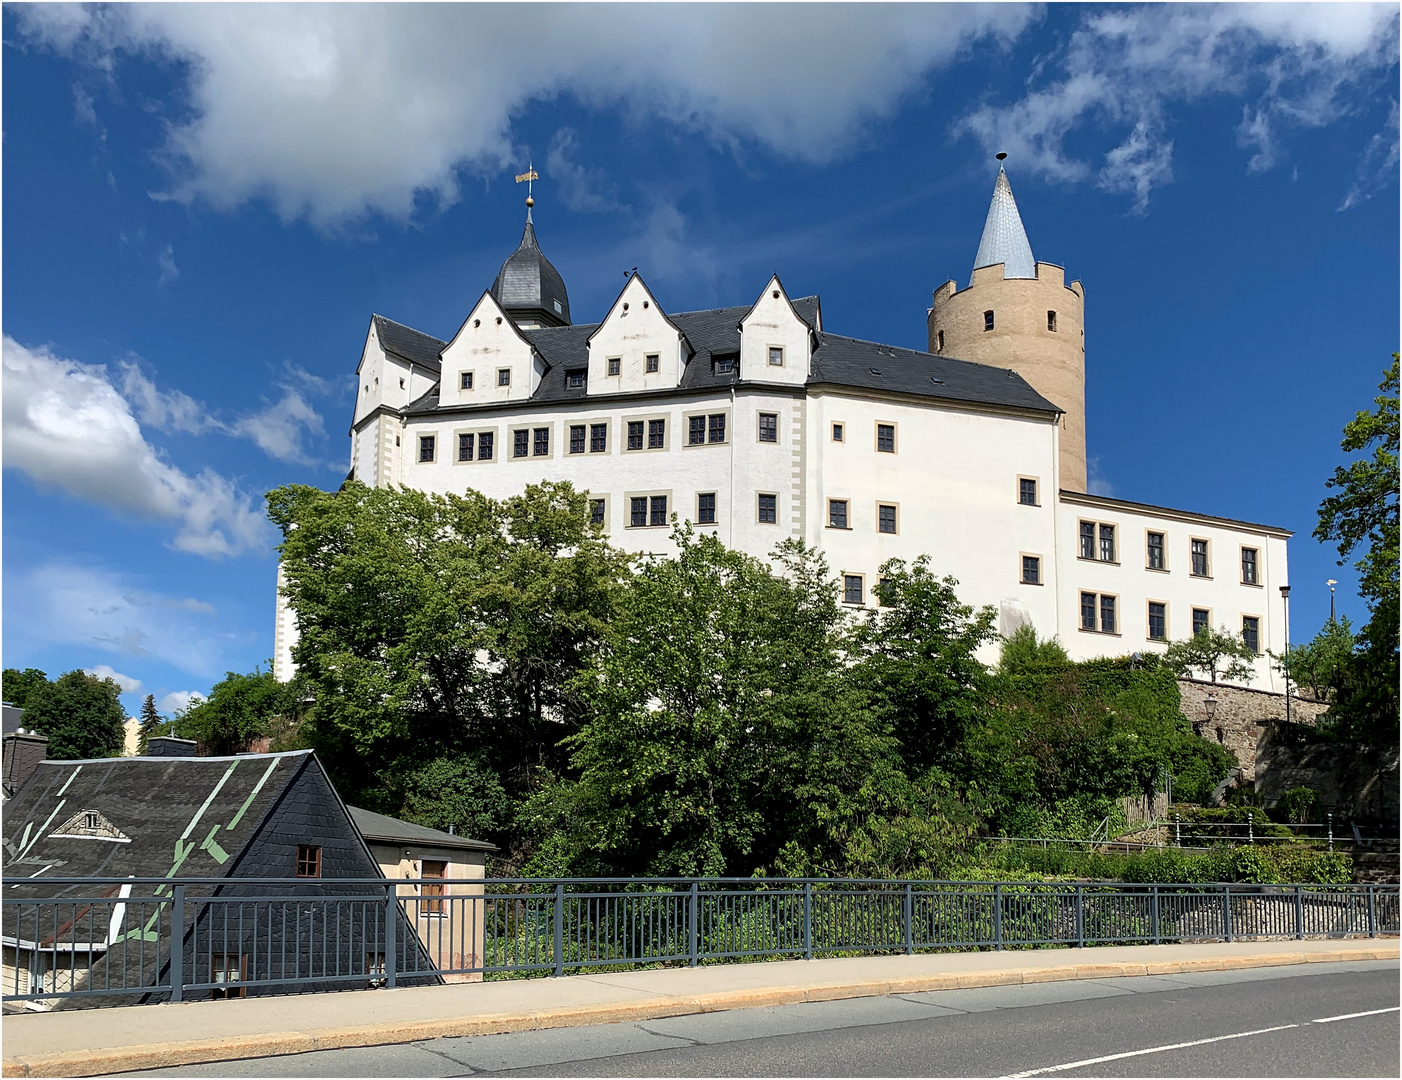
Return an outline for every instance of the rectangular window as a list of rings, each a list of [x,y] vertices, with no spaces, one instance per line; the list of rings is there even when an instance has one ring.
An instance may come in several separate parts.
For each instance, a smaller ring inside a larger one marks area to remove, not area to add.
[[[877,424],[877,452],[895,453],[895,426],[888,424]]]
[[[984,311],[984,332],[993,330],[995,324],[994,311],[990,310]]]
[[[419,462],[433,462],[435,458],[436,436],[421,436],[419,439]]]
[[[442,915],[444,907],[444,888],[443,880],[446,875],[447,862],[440,860],[423,860],[421,866],[421,882],[419,888],[420,896],[423,898],[421,912],[428,915]]]
[[[590,453],[607,452],[607,437],[608,425],[604,423],[590,425]]]
[[[616,376],[620,375],[621,369],[621,358],[614,357],[607,359],[607,374],[610,376]]]
[[[1083,592],[1080,596],[1081,618],[1081,626],[1082,630],[1094,631],[1097,627],[1097,594]]]
[[[547,456],[549,453],[549,444],[550,428],[536,428],[533,433],[534,437],[533,442],[533,454],[536,456]]]
[[[848,500],[829,499],[828,503],[829,519],[829,527],[843,529],[848,528]]]
[[[475,438],[473,434],[469,433],[462,433],[458,435],[458,461],[470,461],[473,459]]]
[[[1150,640],[1161,641],[1167,640],[1166,604],[1150,601],[1148,605],[1148,636]]]
[[[1113,634],[1117,632],[1116,615],[1116,601],[1114,596],[1101,595],[1100,600],[1101,626],[1101,632]]]
[[[843,603],[859,605],[863,603],[864,582],[862,575],[845,574],[843,578]]]
[[[895,534],[897,530],[897,507],[892,504],[878,504],[878,529],[879,533]]]
[[[492,460],[494,453],[494,434],[490,432],[483,432],[478,435],[478,461]]]
[[[650,522],[651,526],[665,526],[667,522],[667,496],[651,496]]]
[[[713,414],[708,417],[708,442],[713,443],[724,443],[726,436],[726,414]]]
[[[1102,561],[1112,562],[1116,561],[1115,544],[1115,526],[1102,524],[1099,527],[1100,549],[1100,557]]]
[[[1204,540],[1195,539],[1191,541],[1191,575],[1205,577],[1209,575],[1208,547],[1208,541]]]
[[[1057,332],[1057,313],[1053,310],[1047,310],[1047,329],[1051,332]]]
[[[715,357],[715,370],[717,374],[728,374],[734,372],[735,358],[733,354],[726,355]]]
[[[1036,585],[1041,584],[1040,567],[1040,557],[1023,555],[1022,560],[1022,583]]]
[[[832,441],[840,443],[844,441],[844,423],[833,423],[831,429],[831,435]]]
[[[215,953],[210,956],[210,982],[218,984],[210,993],[211,999],[232,999],[245,997],[245,989],[232,985],[246,981],[246,960],[242,953]]]
[[[1038,505],[1037,492],[1037,480],[1030,478],[1019,478],[1019,504],[1033,506]]]
[[[1260,621],[1258,617],[1252,616],[1242,616],[1242,638],[1245,645],[1254,653],[1260,654]]]
[[[1097,630],[1104,633],[1113,634],[1118,632],[1116,612],[1116,596],[1083,592],[1080,595],[1081,629],[1093,632]],[[1097,613],[1099,621],[1097,627]]]
[[[469,390],[473,388],[473,372],[462,372],[460,375],[460,389],[465,390]]]
[[[585,425],[571,425],[569,429],[569,452],[572,454],[581,454],[585,452],[585,433],[586,429]]]
[[[529,448],[529,431],[526,429],[518,429],[513,432],[513,457],[520,458],[527,456]]]
[[[629,421],[627,424],[627,450],[637,450],[643,448],[643,436],[644,426],[642,421]]]
[[[648,447],[652,449],[663,448],[665,441],[665,420],[659,419],[648,421]]]
[[[575,389],[584,388],[586,380],[586,372],[582,370],[567,371],[566,382],[568,388]]]
[[[303,878],[321,878],[321,847],[314,845],[304,845],[298,844],[296,858],[296,877]]]
[[[777,523],[777,496],[773,494],[758,494],[758,522],[772,524]]]
[[[646,373],[655,373],[659,371],[659,354],[647,354],[645,358]]]
[[[1095,555],[1095,526],[1093,522],[1081,521],[1079,525],[1079,557],[1085,559],[1093,559]]]
[[[873,591],[879,605],[886,606],[889,602],[895,598],[891,593],[890,579],[886,577],[880,577]]]
[[[1206,632],[1210,627],[1210,612],[1206,609],[1194,608],[1192,611],[1192,633],[1194,637],[1201,633]]]
[[[498,370],[498,386],[504,387],[511,385],[511,372],[510,368],[502,368]]]
[[[592,525],[603,525],[605,521],[606,507],[605,499],[590,499],[590,521]]]
[[[1258,550],[1251,548],[1241,548],[1242,582],[1248,585],[1259,585],[1258,570]]]
[[[689,418],[688,433],[688,445],[699,445],[705,442],[706,417],[702,416],[693,416]]]
[[[716,524],[716,493],[699,493],[697,497],[697,523],[702,524]]]
[[[759,432],[758,437],[760,442],[768,442],[773,443],[777,442],[777,414],[769,413],[759,413]]]
[[[784,351],[782,347],[775,347],[771,346],[769,349],[769,366],[783,366],[784,362]]]
[[[1147,536],[1147,565],[1148,569],[1161,570],[1165,569],[1165,538],[1163,533],[1149,532]]]
[[[647,508],[648,501],[646,497],[635,497],[630,500],[631,504],[631,527],[643,527],[647,525]]]

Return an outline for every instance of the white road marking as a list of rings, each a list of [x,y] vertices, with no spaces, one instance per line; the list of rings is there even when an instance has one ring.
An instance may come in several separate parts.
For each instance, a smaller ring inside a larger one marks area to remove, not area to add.
[[[1111,1061],[1203,1045],[1299,1027],[1299,1023],[1278,1026],[1180,1043],[1164,1045],[1146,1049],[1119,1053],[1011,1074],[1011,1080],[1076,1069]]]
[[[1327,1023],[1350,1019],[1394,1012],[1398,1012],[1402,1007],[1401,1005],[1392,1007],[1348,1014],[1344,1014],[1325,1018],[1316,1019],[1311,1022],[1315,1023]]]

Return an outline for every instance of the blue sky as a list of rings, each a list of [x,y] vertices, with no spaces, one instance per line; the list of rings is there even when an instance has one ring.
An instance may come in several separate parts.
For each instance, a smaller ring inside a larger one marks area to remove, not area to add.
[[[1352,571],[1309,537],[1346,420],[1369,403],[1399,335],[1398,7],[859,6],[160,6],[109,9],[5,6],[3,26],[4,666],[110,670],[125,680],[129,709],[150,691],[168,711],[232,670],[248,671],[272,654],[276,537],[262,516],[262,493],[290,481],[333,488],[347,472],[353,375],[371,311],[448,338],[520,238],[523,193],[511,179],[534,160],[540,243],[567,280],[576,321],[598,319],[635,265],[671,311],[749,302],[775,270],[792,294],[821,294],[826,325],[843,333],[922,349],[931,290],[949,277],[967,281],[995,174],[994,151],[1003,150],[1035,254],[1086,284],[1088,445],[1095,489],[1125,498],[1291,527],[1292,637],[1307,639],[1328,615],[1327,577],[1338,577],[1340,611],[1362,621]]]

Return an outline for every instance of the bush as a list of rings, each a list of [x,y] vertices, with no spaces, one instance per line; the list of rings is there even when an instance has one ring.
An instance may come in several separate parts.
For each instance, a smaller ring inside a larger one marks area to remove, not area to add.
[[[1217,846],[1205,852],[1187,852],[1175,847],[1121,853],[1052,848],[1017,847],[1010,845],[982,849],[979,868],[963,867],[953,877],[969,877],[979,873],[1037,880],[1060,878],[1168,884],[1227,883],[1276,884],[1344,884],[1352,881],[1352,861],[1347,855],[1296,844]]]

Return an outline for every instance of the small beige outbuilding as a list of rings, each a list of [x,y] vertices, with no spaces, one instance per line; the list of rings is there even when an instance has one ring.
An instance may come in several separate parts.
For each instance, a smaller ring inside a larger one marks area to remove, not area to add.
[[[485,923],[484,875],[486,853],[499,850],[490,843],[428,828],[356,807],[346,807],[386,878],[412,883],[399,887],[399,896],[410,898],[403,907],[430,958],[440,970],[482,967]],[[444,973],[446,982],[481,981],[481,971],[469,973]]]

